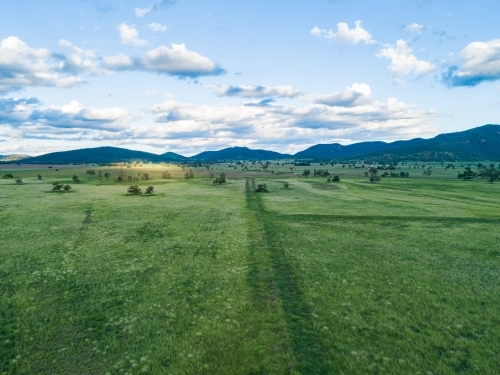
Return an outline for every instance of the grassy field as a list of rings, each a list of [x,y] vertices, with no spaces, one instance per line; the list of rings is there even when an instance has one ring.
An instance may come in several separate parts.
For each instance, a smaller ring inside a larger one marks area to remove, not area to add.
[[[209,171],[197,167],[193,180],[183,180],[181,168],[152,166],[123,169],[125,173],[150,173],[154,180],[135,182],[143,188],[154,185],[155,195],[127,196],[128,184],[86,178],[84,168],[73,166],[1,166],[1,176],[9,171],[25,182],[17,185],[12,179],[0,179],[0,374],[360,374],[499,374],[500,366],[500,183],[456,180],[456,171],[437,167],[430,178],[423,177],[420,170],[408,169],[411,178],[385,178],[372,185],[361,170],[327,166],[329,171],[341,175],[341,183],[327,183],[325,178],[293,178],[288,166],[270,166],[275,173],[216,165]],[[209,173],[230,172],[227,185],[213,186]],[[51,192],[54,181],[72,185],[70,193]],[[269,193],[255,193],[255,185],[266,182]],[[167,168],[175,177],[164,181],[159,176]],[[326,166],[296,167],[296,173]],[[82,178],[78,185],[70,181],[74,172]],[[118,168],[99,168],[117,175]],[[37,172],[45,179],[36,181]]]

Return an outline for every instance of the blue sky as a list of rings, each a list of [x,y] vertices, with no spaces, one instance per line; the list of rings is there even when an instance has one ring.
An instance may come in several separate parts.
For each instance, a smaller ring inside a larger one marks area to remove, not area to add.
[[[22,153],[35,154],[86,147],[110,145],[159,153],[174,151],[185,155],[232,146],[244,146],[294,153],[314,144],[338,142],[345,144],[369,140],[393,140],[433,136],[439,133],[464,130],[489,123],[499,123],[500,115],[500,2],[492,0],[473,2],[462,0],[346,0],[275,1],[122,0],[67,0],[36,2],[29,0],[4,0],[0,6],[0,154]]]

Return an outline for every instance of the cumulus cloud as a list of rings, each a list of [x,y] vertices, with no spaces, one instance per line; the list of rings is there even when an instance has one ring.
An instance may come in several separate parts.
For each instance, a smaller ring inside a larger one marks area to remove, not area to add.
[[[20,138],[28,137],[37,138],[58,135],[72,135],[92,131],[122,132],[127,129],[133,118],[128,111],[119,107],[96,108],[91,106],[87,107],[74,100],[67,104],[60,107],[54,106],[44,107],[37,98],[31,97],[27,98],[10,98],[0,99],[0,130],[10,129],[9,136]]]
[[[117,131],[124,130],[124,126],[131,121],[131,117],[128,111],[123,108],[117,107],[100,108],[92,107],[84,107],[77,101],[73,100],[68,104],[61,107],[54,107],[38,110],[34,110],[29,116],[27,122],[34,122],[51,127],[62,128],[93,129],[112,131]]]
[[[442,79],[445,84],[451,87],[462,86],[475,86],[483,82],[500,80],[500,38],[486,42],[473,42],[467,45],[461,52],[460,61],[460,65],[453,65],[448,68],[447,72],[442,75]]]
[[[79,48],[64,40],[59,41],[60,48],[70,49],[68,53],[54,53],[44,48],[32,48],[16,36],[10,36],[0,42],[0,93],[19,90],[20,88],[27,87],[53,86],[67,88],[80,85],[84,82],[76,76],[83,72],[94,74],[99,74],[98,65],[93,57],[93,52]]]
[[[0,98],[0,125],[16,125],[23,122],[26,117],[31,111],[34,107],[40,104],[40,102],[37,98],[33,97],[26,98]]]
[[[104,57],[105,66],[112,70],[129,70],[144,71],[181,77],[194,77],[214,75],[222,75],[225,71],[208,58],[201,55],[196,52],[188,50],[184,44],[172,44],[170,49],[165,46],[161,46],[149,51],[143,57],[131,57],[121,54],[114,56]]]
[[[311,98],[312,102],[318,104],[323,104],[328,106],[347,107],[355,107],[369,104],[372,102],[371,95],[371,89],[369,85],[362,83],[355,83],[351,86],[348,86],[344,91],[336,92],[330,94],[324,95],[318,95]]]
[[[405,28],[407,31],[414,32],[420,34],[425,28],[424,26],[417,23],[412,23],[407,25],[406,24]]]
[[[366,30],[362,26],[362,22],[359,20],[355,22],[355,28],[350,29],[348,24],[340,21],[337,25],[337,31],[322,29],[315,27],[311,30],[311,34],[317,37],[335,41],[340,43],[347,44],[356,44],[362,42],[366,44],[376,44],[376,41],[372,39],[372,35]]]
[[[390,74],[394,76],[399,76],[413,74],[416,76],[422,76],[435,70],[436,66],[429,62],[417,59],[412,53],[412,49],[405,40],[398,40],[395,46],[388,45],[381,50],[377,55],[377,57],[387,59],[392,62],[388,68]]]
[[[300,91],[289,85],[281,86],[240,86],[220,85],[215,88],[215,92],[218,96],[222,96],[246,98],[283,97],[293,98],[301,94]]]
[[[176,4],[176,0],[160,0],[160,1],[154,4],[150,4],[149,6],[144,8],[140,8],[136,7],[134,10],[136,17],[140,18],[155,10],[156,10],[164,6]]]
[[[119,42],[123,44],[127,44],[138,47],[146,45],[147,41],[139,39],[139,34],[137,30],[133,25],[129,26],[127,23],[123,22],[117,26],[117,31],[118,29],[121,42]]]
[[[167,30],[168,26],[164,24],[158,23],[153,23],[155,22],[148,24],[148,28],[153,32],[164,32]]]

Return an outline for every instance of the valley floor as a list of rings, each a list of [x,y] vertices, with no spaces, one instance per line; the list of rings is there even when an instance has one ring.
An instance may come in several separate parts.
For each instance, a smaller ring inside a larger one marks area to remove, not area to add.
[[[328,183],[323,179],[288,178],[289,188],[285,189],[279,176],[267,179],[252,176],[229,179],[227,185],[213,186],[210,178],[158,180],[137,183],[143,187],[155,185],[155,195],[127,196],[125,183],[83,181],[67,193],[51,192],[52,177],[42,181],[25,177],[23,185],[0,179],[0,374],[303,374],[499,374],[500,364],[500,183],[429,178],[385,179],[375,185],[360,177],[343,178],[340,183]],[[255,193],[255,185],[266,182],[269,193]]]

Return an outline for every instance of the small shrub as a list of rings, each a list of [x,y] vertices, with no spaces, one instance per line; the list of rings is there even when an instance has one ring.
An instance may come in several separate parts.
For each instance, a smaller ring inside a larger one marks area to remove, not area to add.
[[[42,176],[39,174],[37,174],[37,180],[42,180]]]
[[[257,189],[256,187],[256,192],[268,192],[266,184],[258,184]]]
[[[332,178],[332,182],[340,182],[340,179],[338,175],[336,175]]]
[[[3,178],[5,179],[12,178],[14,177],[12,173],[8,173],[4,175]]]
[[[153,195],[154,187],[152,186],[150,186],[146,188],[145,194],[151,195],[152,193]]]
[[[283,182],[283,185],[286,190],[289,186],[289,183],[287,182]]]
[[[142,190],[136,185],[132,185],[127,189],[127,193],[135,195],[142,194]]]
[[[69,185],[65,185],[64,184],[63,189],[65,192],[68,192],[73,188]]]
[[[18,184],[22,184],[23,182],[21,178],[16,178],[15,182]]]
[[[72,179],[74,183],[78,183],[80,181],[78,176],[75,174],[72,176]]]
[[[165,179],[170,178],[171,176],[171,174],[167,171],[166,171],[162,173],[162,178]]]

